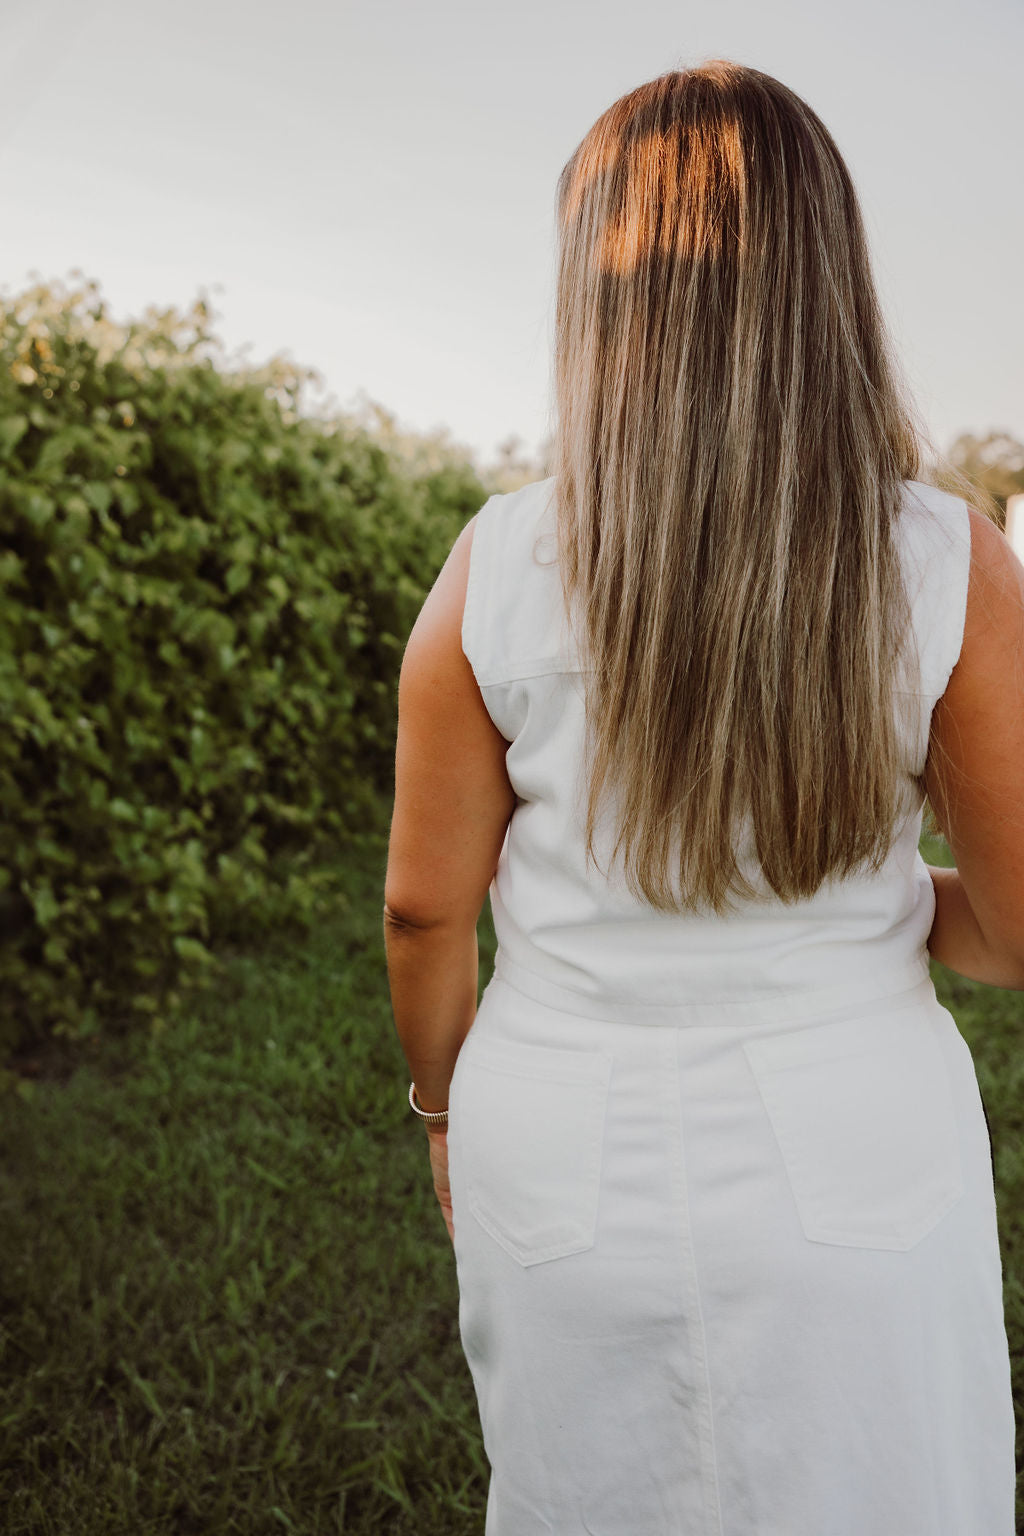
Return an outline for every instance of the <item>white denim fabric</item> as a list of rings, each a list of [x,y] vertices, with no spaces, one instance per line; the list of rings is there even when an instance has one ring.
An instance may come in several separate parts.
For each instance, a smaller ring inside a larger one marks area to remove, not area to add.
[[[491,893],[499,949],[495,970],[457,1063],[450,1096],[449,1148],[461,1330],[492,1470],[485,1536],[1014,1536],[1014,1424],[988,1132],[969,1050],[930,982],[925,944],[935,906],[931,883],[917,850],[922,805],[909,811],[882,871],[832,883],[798,906],[751,903],[730,918],[659,914],[585,862],[582,832],[583,695],[576,651],[564,623],[549,480],[491,500],[477,517],[462,640],[492,719],[510,742],[507,765],[518,799]],[[899,531],[920,664],[921,689],[903,695],[909,768],[924,765],[930,715],[960,652],[971,543],[966,505],[929,487],[908,483]]]

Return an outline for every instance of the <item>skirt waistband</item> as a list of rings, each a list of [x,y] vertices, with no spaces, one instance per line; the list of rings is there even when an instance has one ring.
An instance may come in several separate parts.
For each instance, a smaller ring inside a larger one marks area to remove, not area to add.
[[[784,1023],[805,1019],[816,1019],[854,1011],[861,1005],[919,992],[922,1000],[935,997],[927,960],[924,956],[899,966],[890,966],[869,975],[850,976],[827,987],[768,992],[750,998],[691,1001],[658,1005],[629,999],[588,995],[554,982],[515,961],[500,947],[495,958],[494,979],[553,1009],[597,1021],[677,1028]]]

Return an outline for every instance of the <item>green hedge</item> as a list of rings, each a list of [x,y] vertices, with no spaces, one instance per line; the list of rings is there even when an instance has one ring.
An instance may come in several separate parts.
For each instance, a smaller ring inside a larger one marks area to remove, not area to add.
[[[322,894],[316,859],[355,830],[380,821],[393,769],[395,685],[405,635],[453,539],[487,495],[472,466],[454,459],[417,474],[351,424],[301,414],[302,387],[310,375],[277,358],[263,370],[229,370],[216,355],[205,304],[119,327],[88,284],[75,289],[43,285],[3,301],[0,313],[0,954],[0,1054],[51,1032],[75,1038],[155,1020],[191,986],[203,986],[216,941],[246,939],[281,924],[303,928]]]

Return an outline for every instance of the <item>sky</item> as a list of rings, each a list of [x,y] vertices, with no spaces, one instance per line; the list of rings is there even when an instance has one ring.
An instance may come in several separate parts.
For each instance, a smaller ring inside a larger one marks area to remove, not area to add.
[[[332,0],[177,0],[172,7],[117,0],[0,0],[0,291],[9,298],[38,280],[71,282],[76,268],[98,283],[113,318],[127,321],[152,305],[188,308],[202,292],[226,349],[257,365],[278,353],[319,372],[328,406],[350,411],[376,400],[408,431],[444,430],[486,462],[510,436],[535,452],[549,431],[555,184],[561,168],[594,120],[621,94],[664,71],[723,56],[775,75],[807,100],[832,130],[858,187],[883,309],[924,423],[942,450],[962,431],[1006,430],[1024,440],[1024,88],[1024,4],[1019,0],[716,0],[515,0]]]

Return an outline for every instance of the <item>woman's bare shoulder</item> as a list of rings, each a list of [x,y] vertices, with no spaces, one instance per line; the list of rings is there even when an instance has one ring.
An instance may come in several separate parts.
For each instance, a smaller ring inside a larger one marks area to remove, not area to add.
[[[1024,615],[1024,567],[1003,531],[988,517],[973,508],[969,508],[971,536],[971,565],[966,628],[974,630],[987,626],[1005,634],[1007,622]]]
[[[422,650],[431,650],[439,646],[443,652],[446,647],[454,660],[453,641],[458,642],[465,605],[476,516],[474,515],[461,530],[424,602],[410,634],[406,649],[406,664]]]

